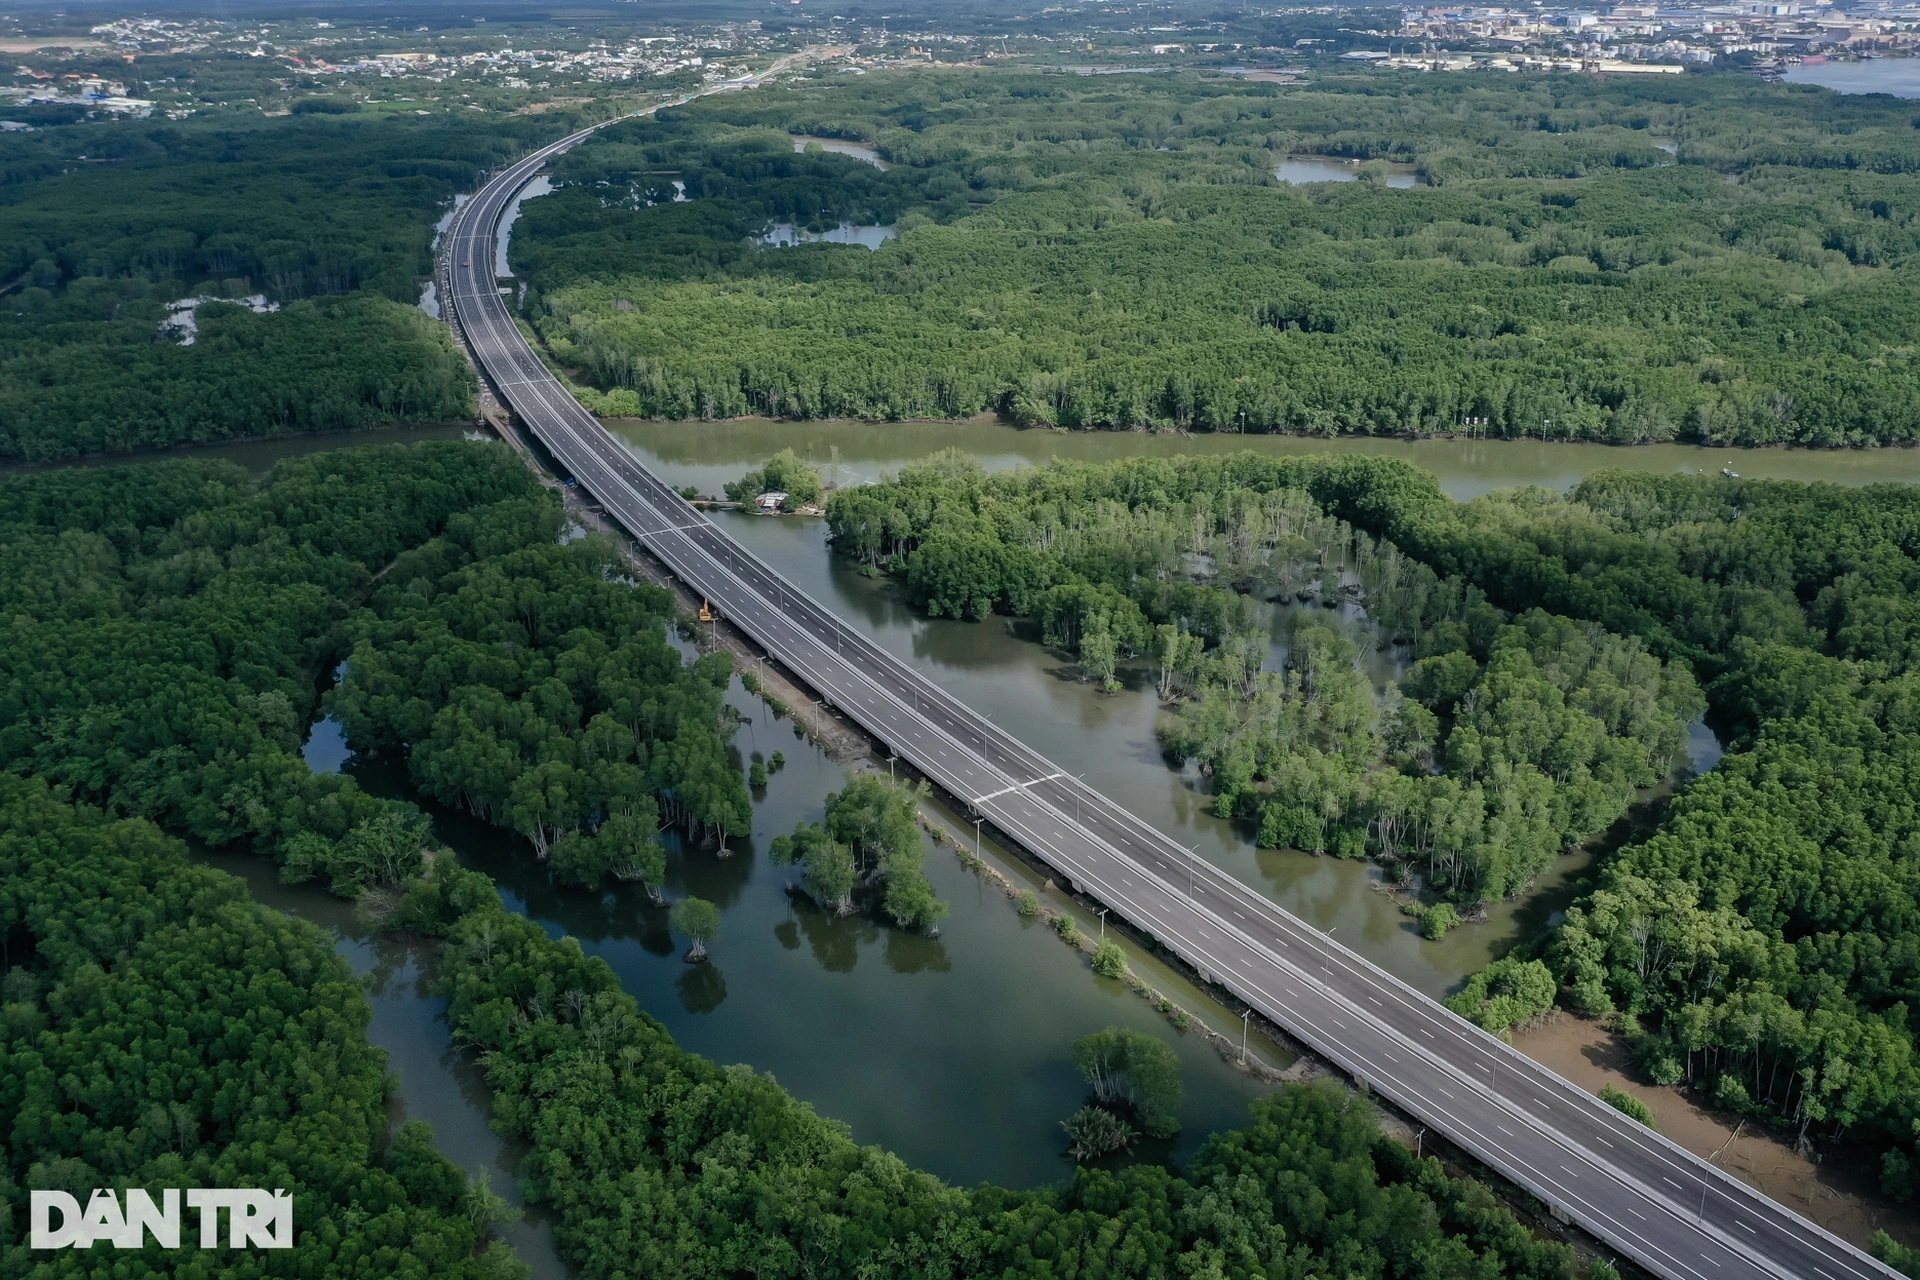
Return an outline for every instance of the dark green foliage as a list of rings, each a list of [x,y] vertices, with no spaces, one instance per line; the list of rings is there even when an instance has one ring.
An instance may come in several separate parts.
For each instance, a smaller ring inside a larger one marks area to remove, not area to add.
[[[0,1272],[69,1277],[97,1274],[99,1251],[30,1256],[25,1247],[28,1188],[63,1187],[84,1197],[93,1186],[159,1188],[197,1186],[285,1188],[293,1193],[296,1247],[286,1254],[170,1253],[151,1243],[141,1252],[114,1253],[113,1274],[136,1278],[190,1272],[211,1277],[380,1275],[412,1280],[511,1276],[519,1269],[503,1243],[478,1256],[466,1179],[432,1147],[426,1124],[410,1122],[377,1154],[385,1131],[385,1056],[365,1040],[371,1011],[355,975],[316,927],[253,904],[241,880],[188,862],[184,846],[139,819],[114,820],[57,799],[43,782],[0,772],[0,929],[5,1006],[0,1025],[0,1114],[7,1116],[0,1168]]]
[[[1909,368],[1916,295],[1909,277],[1920,219],[1906,175],[1920,166],[1911,112],[1898,103],[1724,77],[1662,77],[1661,85],[1519,76],[1467,83],[1345,74],[1285,88],[1156,75],[1122,83],[958,70],[931,89],[922,77],[888,77],[705,101],[611,130],[561,163],[566,191],[530,207],[513,252],[534,277],[541,328],[564,363],[586,369],[603,412],[671,416],[963,416],[990,410],[1041,425],[1424,435],[1452,431],[1568,439],[1848,444],[1920,438],[1920,401]],[[1371,181],[1276,188],[1268,173],[1289,152],[1412,162],[1426,184],[1396,191]],[[844,220],[898,223],[900,240],[874,253],[828,245],[754,251],[744,238],[774,220],[829,227]],[[883,173],[845,156],[792,154],[788,134],[818,129],[868,141],[895,166]],[[1661,133],[1680,140],[1677,164],[1654,145]],[[692,202],[671,201],[675,173]]]
[[[665,639],[672,598],[661,589],[632,583],[616,550],[599,537],[557,544],[563,516],[557,498],[542,492],[451,520],[445,533],[399,561],[345,626],[353,645],[345,679],[328,700],[356,747],[407,747],[410,774],[423,793],[524,834],[564,881],[591,887],[610,874],[660,888],[665,861],[653,842],[661,819],[721,842],[748,829],[751,801],[719,731],[731,659],[719,653],[687,665]]]
[[[244,844],[273,856],[294,876],[323,875],[349,894],[373,879],[405,879],[415,869],[423,830],[408,808],[376,800],[339,775],[314,775],[299,756],[303,729],[314,717],[317,679],[338,644],[336,631],[358,593],[399,555],[495,503],[527,500],[539,487],[503,448],[457,445],[345,450],[282,463],[257,491],[237,467],[205,462],[167,462],[137,468],[60,471],[0,485],[0,767],[39,774],[114,812],[145,816],[217,846]]]
[[[0,152],[10,180],[0,211],[0,282],[14,287],[0,303],[0,454],[41,458],[233,438],[358,427],[399,420],[449,420],[470,414],[472,375],[442,329],[411,308],[430,261],[433,220],[457,190],[470,189],[482,171],[569,126],[564,115],[376,119],[302,113],[286,119],[122,122],[3,135]],[[235,298],[258,293],[287,306],[264,316],[218,302],[200,308],[198,341],[184,348],[156,329],[171,301],[191,296]]]
[[[558,1243],[591,1280],[625,1276],[722,1277],[748,1268],[764,1276],[887,1274],[1036,1277],[1076,1274],[1204,1274],[1209,1266],[1246,1280],[1333,1274],[1392,1278],[1468,1273],[1573,1280],[1575,1255],[1563,1245],[1536,1240],[1478,1184],[1448,1178],[1439,1166],[1382,1137],[1367,1102],[1329,1083],[1288,1089],[1254,1102],[1249,1128],[1210,1139],[1184,1179],[1158,1167],[1081,1171],[1065,1188],[1034,1192],[952,1190],[875,1148],[857,1148],[843,1129],[745,1067],[721,1068],[684,1052],[623,993],[606,963],[492,902],[430,926],[449,936],[440,978],[455,1031],[482,1049],[502,1130],[529,1142],[526,1192],[556,1213]],[[439,868],[447,881],[485,880],[456,868]]]
[[[738,481],[725,484],[724,491],[728,499],[739,502],[751,502],[761,494],[772,492],[786,493],[782,508],[791,510],[816,503],[824,487],[818,470],[797,457],[791,449],[784,449],[759,468],[749,472]]]
[[[1541,961],[1507,957],[1486,967],[1471,976],[1462,991],[1447,1001],[1449,1008],[1490,1031],[1500,1032],[1543,1014],[1553,1007],[1556,994],[1554,975]]]
[[[245,308],[212,303],[200,307],[198,341],[187,347],[155,334],[152,318],[32,325],[0,325],[0,454],[36,459],[263,436],[369,427],[399,421],[449,421],[471,414],[473,379],[470,366],[453,351],[448,330],[411,307],[365,294],[297,301],[278,313],[257,315]]]

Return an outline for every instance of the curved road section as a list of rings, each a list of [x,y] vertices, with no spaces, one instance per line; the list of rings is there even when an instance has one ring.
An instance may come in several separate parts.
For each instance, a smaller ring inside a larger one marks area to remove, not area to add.
[[[567,470],[636,539],[821,696],[1088,896],[1094,897],[1342,1069],[1648,1270],[1672,1280],[1886,1280],[1897,1273],[1546,1070],[1281,909],[1035,753],[786,582],[638,463],[551,375],[518,329],[493,275],[495,228],[517,190],[590,129],[541,150],[500,172],[463,208],[449,232],[444,267],[454,325],[497,394]]]

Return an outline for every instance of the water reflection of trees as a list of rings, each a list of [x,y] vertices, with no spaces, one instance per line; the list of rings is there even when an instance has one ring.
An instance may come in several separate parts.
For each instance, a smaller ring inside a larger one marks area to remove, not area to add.
[[[674,896],[696,896],[714,903],[724,910],[737,904],[743,896],[757,858],[757,848],[751,836],[735,836],[726,842],[727,857],[714,848],[687,847],[676,830],[663,833],[662,842],[667,851],[667,887]]]
[[[681,1004],[689,1013],[699,1015],[713,1012],[726,998],[727,986],[724,976],[718,967],[710,962],[688,965],[674,985]]]
[[[952,965],[942,941],[917,932],[890,927],[872,915],[872,905],[847,917],[837,917],[820,909],[802,894],[791,894],[792,916],[774,926],[774,937],[786,951],[798,950],[804,940],[822,969],[832,973],[848,973],[855,967],[861,947],[885,939],[882,960],[892,972],[905,975],[925,972],[950,973]]]

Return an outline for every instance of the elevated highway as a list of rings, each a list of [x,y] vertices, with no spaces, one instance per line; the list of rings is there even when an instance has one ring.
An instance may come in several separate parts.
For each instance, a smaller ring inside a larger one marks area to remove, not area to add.
[[[1643,1267],[1670,1280],[1887,1280],[1896,1272],[1558,1077],[1278,907],[1025,746],[785,581],[637,462],[549,372],[517,327],[494,277],[495,229],[513,197],[553,156],[580,141],[590,129],[540,150],[493,176],[448,228],[443,269],[452,322],[499,398],[623,528],[823,698],[1070,883],[1391,1102]]]

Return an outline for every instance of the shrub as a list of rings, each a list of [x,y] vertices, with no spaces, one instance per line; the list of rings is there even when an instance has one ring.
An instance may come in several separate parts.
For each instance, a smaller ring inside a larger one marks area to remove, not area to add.
[[[1022,891],[1018,897],[1016,907],[1018,913],[1021,917],[1030,919],[1038,915],[1040,910],[1039,899],[1033,890],[1029,889]]]
[[[1086,1162],[1117,1151],[1129,1149],[1137,1136],[1132,1127],[1119,1117],[1101,1107],[1085,1106],[1061,1124],[1071,1142],[1071,1154],[1077,1162]]]
[[[1419,922],[1419,930],[1422,937],[1431,940],[1440,940],[1458,921],[1457,912],[1451,904],[1443,902],[1427,908],[1420,913]]]
[[[1122,977],[1126,970],[1126,962],[1124,953],[1116,941],[1106,940],[1100,943],[1093,956],[1091,966],[1094,972],[1100,976],[1116,979]]]
[[[1658,1128],[1653,1110],[1645,1101],[1609,1083],[1602,1087],[1598,1096],[1609,1105],[1651,1129]]]

